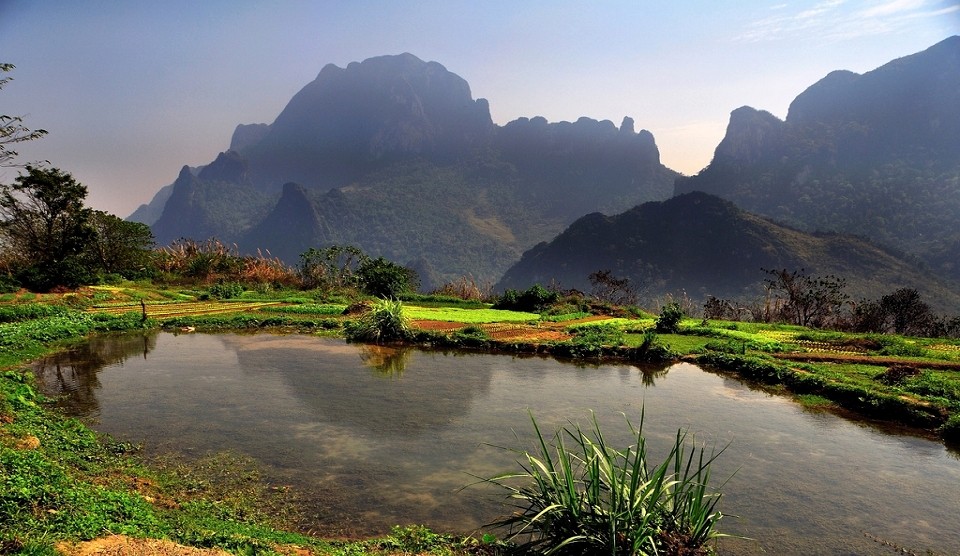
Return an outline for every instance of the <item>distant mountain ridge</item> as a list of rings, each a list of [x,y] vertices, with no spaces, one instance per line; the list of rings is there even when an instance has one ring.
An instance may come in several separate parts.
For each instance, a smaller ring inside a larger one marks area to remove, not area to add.
[[[691,192],[660,202],[648,202],[617,215],[590,214],[578,220],[550,242],[544,242],[523,254],[522,259],[507,271],[496,288],[524,289],[535,282],[590,292],[589,274],[599,270],[610,270],[615,277],[629,278],[632,285],[650,298],[683,292],[700,301],[709,296],[747,300],[759,299],[763,293],[764,269],[803,269],[810,275],[836,275],[847,279],[848,291],[854,298],[877,298],[900,287],[916,288],[935,306],[956,312],[960,309],[960,294],[895,254],[864,239],[836,234],[811,234],[799,231],[743,211],[730,202],[702,192]]]
[[[733,111],[726,133],[709,166],[695,176],[676,180],[675,195],[700,190],[731,200],[742,208],[809,231],[831,231],[858,234],[920,257],[936,272],[960,281],[960,36],[951,37],[919,53],[900,58],[862,75],[846,71],[834,71],[800,94],[791,104],[785,121],[747,106]]]
[[[492,282],[529,246],[552,236],[587,210],[621,211],[640,202],[668,197],[677,174],[661,164],[653,136],[647,131],[636,132],[629,117],[618,127],[611,122],[582,118],[574,122],[548,123],[544,118],[521,118],[502,127],[493,124],[486,99],[473,99],[467,82],[435,62],[425,62],[410,54],[376,57],[341,68],[327,64],[315,79],[294,96],[272,124],[238,125],[229,149],[195,173],[185,168],[169,190],[133,215],[145,218],[160,214],[149,223],[160,245],[185,237],[204,238],[215,236],[248,252],[261,248],[292,263],[306,246],[322,247],[331,243],[348,243],[403,263],[419,261],[433,268],[441,280],[469,274]]]

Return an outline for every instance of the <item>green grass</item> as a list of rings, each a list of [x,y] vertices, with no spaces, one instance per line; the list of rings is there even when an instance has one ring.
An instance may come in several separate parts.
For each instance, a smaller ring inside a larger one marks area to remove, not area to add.
[[[571,328],[578,328],[596,326],[615,326],[621,328],[623,328],[628,325],[635,323],[636,321],[629,319],[618,317],[609,317],[611,318],[600,319],[587,322],[574,324]]]
[[[491,309],[467,309],[459,307],[427,307],[404,305],[404,315],[410,319],[431,320],[474,324],[504,322],[529,322],[539,320],[540,315],[534,313]]]
[[[269,306],[258,309],[261,312],[292,314],[317,315],[341,315],[347,306],[338,304],[323,304],[305,303],[303,304],[291,305]]]
[[[804,407],[810,409],[821,409],[835,406],[836,404],[829,399],[818,395],[808,394],[795,396],[795,399]]]
[[[568,313],[553,315],[546,315],[542,317],[542,320],[548,322],[563,322],[585,318],[591,316],[591,313],[585,312],[571,312],[573,313]]]
[[[658,340],[673,352],[682,355],[699,352],[706,345],[712,341],[711,338],[697,336],[673,334],[658,334]],[[641,345],[644,339],[644,335],[632,333],[625,335],[625,341],[627,345],[633,347]]]

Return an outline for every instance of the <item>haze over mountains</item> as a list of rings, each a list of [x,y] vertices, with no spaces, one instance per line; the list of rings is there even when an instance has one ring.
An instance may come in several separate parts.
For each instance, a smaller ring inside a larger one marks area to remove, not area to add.
[[[492,282],[531,245],[553,236],[586,211],[619,211],[644,201],[669,197],[676,174],[662,165],[652,134],[634,130],[633,121],[626,117],[619,128],[611,122],[583,118],[573,123],[549,123],[542,118],[520,119],[503,126],[493,125],[486,100],[472,98],[468,83],[435,62],[424,62],[410,54],[377,57],[342,68],[330,65],[296,95],[271,125],[238,125],[230,148],[201,170],[183,169],[172,187],[160,193],[151,206],[139,209],[131,218],[150,224],[160,245],[182,237],[199,238],[216,237],[250,251],[262,247],[292,263],[306,248],[345,242],[402,263],[415,263],[428,283],[469,274]]]
[[[861,235],[923,259],[933,271],[960,281],[960,36],[951,37],[920,53],[895,60],[863,75],[835,70],[794,99],[785,121],[747,106],[733,111],[727,131],[709,166],[694,177],[676,180],[675,194],[702,190],[732,201],[742,208],[809,231],[834,231]]]
[[[435,62],[424,62],[409,54],[374,58],[342,68],[329,65],[295,96],[272,124],[239,125],[228,150],[202,169],[183,168],[177,180],[130,217],[151,224],[160,245],[184,237],[237,242],[245,252],[264,248],[292,263],[305,249],[344,242],[417,268],[427,287],[467,274],[493,282],[507,271],[500,286],[524,287],[537,282],[584,288],[588,274],[604,267],[665,291],[724,296],[746,294],[763,278],[759,267],[798,267],[846,276],[856,295],[878,295],[906,285],[944,298],[957,296],[933,275],[960,282],[960,37],[952,37],[923,52],[894,61],[864,75],[835,71],[797,96],[785,121],[750,107],[737,108],[710,165],[694,177],[682,177],[661,164],[653,136],[626,117],[620,125],[584,118],[572,123],[522,118],[502,126],[493,125],[486,100],[472,98],[468,83]],[[804,231],[857,233],[859,239]],[[704,191],[736,203],[727,203],[692,191]],[[788,224],[779,225],[736,207]]]

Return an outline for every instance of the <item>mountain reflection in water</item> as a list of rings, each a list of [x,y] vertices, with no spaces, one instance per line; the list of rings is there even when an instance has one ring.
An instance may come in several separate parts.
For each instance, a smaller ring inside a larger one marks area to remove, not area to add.
[[[59,396],[66,412],[90,419],[97,429],[125,441],[144,442],[149,453],[171,451],[191,456],[230,449],[261,461],[269,480],[294,486],[306,504],[305,527],[331,535],[368,535],[386,532],[394,524],[423,523],[440,530],[470,532],[504,511],[501,494],[480,487],[461,490],[473,477],[517,470],[513,453],[490,445],[528,448],[533,442],[528,412],[534,414],[545,431],[572,422],[587,423],[594,411],[609,442],[625,446],[630,442],[623,415],[636,422],[645,411],[644,431],[653,455],[664,453],[679,428],[689,429],[700,443],[727,448],[712,471],[718,483],[727,479],[721,510],[742,517],[723,519],[721,530],[757,539],[723,541],[722,552],[742,554],[885,553],[891,544],[917,552],[960,554],[960,460],[940,444],[800,407],[792,401],[686,364],[651,370],[621,364],[580,367],[546,358],[448,352],[349,344],[337,339],[292,335],[141,334],[101,337],[67,355],[38,363],[36,372],[45,394]]]

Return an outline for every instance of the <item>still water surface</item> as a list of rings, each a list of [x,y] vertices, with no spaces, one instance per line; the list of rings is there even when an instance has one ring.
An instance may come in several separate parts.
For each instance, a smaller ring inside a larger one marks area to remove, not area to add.
[[[145,443],[151,453],[171,451],[191,456],[226,450],[247,454],[263,464],[271,481],[294,486],[307,499],[310,528],[332,535],[368,535],[386,532],[394,524],[423,523],[442,531],[471,532],[503,511],[500,494],[483,486],[459,490],[473,478],[516,469],[513,454],[490,446],[531,447],[530,411],[545,431],[573,421],[588,426],[594,410],[608,438],[625,447],[630,440],[622,413],[636,423],[645,408],[644,430],[657,460],[682,427],[710,446],[729,447],[712,470],[714,479],[726,482],[721,507],[726,515],[720,530],[754,539],[723,541],[722,554],[892,554],[895,546],[920,553],[960,554],[960,458],[937,442],[883,430],[823,412],[809,412],[788,399],[752,389],[739,382],[684,363],[660,370],[613,364],[584,368],[550,359],[382,348],[302,335],[223,335],[151,333],[99,338],[69,354],[39,363],[36,372],[48,395],[65,394],[60,403],[68,411],[120,440]]]

